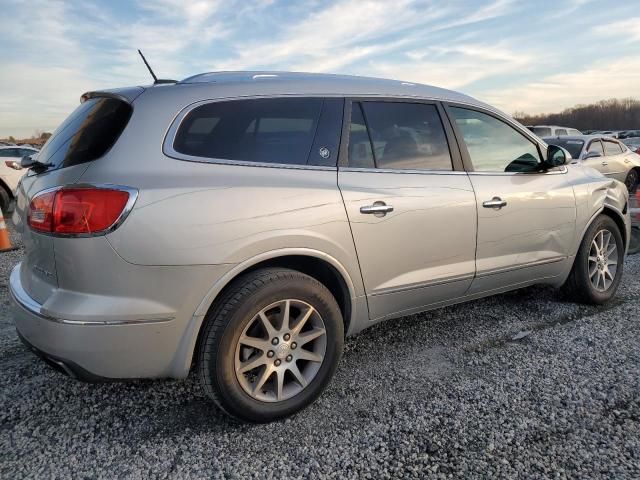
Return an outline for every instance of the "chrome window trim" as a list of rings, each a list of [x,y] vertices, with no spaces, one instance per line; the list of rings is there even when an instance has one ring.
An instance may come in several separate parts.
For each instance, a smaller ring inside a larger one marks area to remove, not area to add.
[[[194,109],[206,104],[222,102],[261,99],[288,98],[317,98],[368,99],[378,101],[382,100],[393,101],[403,100],[408,102],[429,103],[435,104],[448,101],[455,102],[460,105],[477,106],[473,103],[452,100],[445,98],[404,95],[370,94],[364,92],[360,94],[341,94],[331,93],[323,94],[319,93],[307,94],[302,93],[290,94],[256,95],[248,95],[203,99],[187,105],[175,115],[165,133],[161,149],[163,154],[173,159],[192,162],[234,166],[245,166],[267,168],[278,168],[306,170],[336,171],[338,163],[334,166],[329,167],[325,166],[303,165],[280,163],[267,163],[194,156],[181,153],[176,151],[173,146],[177,132],[185,118]],[[443,123],[445,118],[440,118]],[[426,172],[420,169],[420,173]]]
[[[503,176],[526,175],[557,175],[564,174],[568,173],[568,169],[565,164],[557,170],[527,172],[519,172],[479,171],[472,171],[468,172],[468,175],[473,176],[477,175],[482,176],[486,175],[493,176]]]
[[[339,167],[339,172],[353,172],[376,173],[408,174],[449,175],[467,175],[468,172],[456,170],[431,170],[409,169],[384,169],[360,167]]]
[[[77,184],[67,184],[42,190],[34,194],[29,200],[29,204],[36,197],[42,194],[53,192],[66,188],[81,189],[89,188],[100,189],[105,189],[125,191],[130,194],[123,210],[113,224],[106,229],[93,233],[82,233],[78,234],[58,233],[46,232],[38,230],[33,230],[35,233],[58,238],[85,238],[103,236],[112,232],[118,228],[126,219],[132,210],[137,200],[139,193],[138,189],[126,186],[113,184],[91,183],[81,183]],[[27,222],[27,229],[29,227]]]
[[[168,157],[179,160],[199,163],[234,166],[304,170],[336,171],[337,167],[337,160],[335,166],[303,165],[297,164],[256,162],[245,160],[235,160],[210,157],[203,157],[190,155],[179,152],[174,149],[174,144],[177,132],[188,114],[198,107],[209,104],[233,101],[240,101],[260,99],[295,98],[345,98],[340,95],[299,94],[283,95],[259,95],[228,97],[201,100],[188,105],[185,107],[175,116],[165,134],[162,146],[162,153]]]

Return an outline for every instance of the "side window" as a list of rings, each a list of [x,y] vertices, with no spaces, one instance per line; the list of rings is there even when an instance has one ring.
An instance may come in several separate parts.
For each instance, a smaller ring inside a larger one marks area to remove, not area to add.
[[[435,105],[403,102],[362,102],[363,112],[373,147],[374,158],[377,168],[386,169],[443,170],[452,170],[452,162],[448,144],[441,120]]]
[[[196,108],[185,117],[176,134],[173,147],[177,152],[199,157],[266,163],[307,165],[316,132],[323,105],[323,98],[272,98],[208,103]],[[337,154],[337,147],[332,154],[334,165]],[[339,136],[339,129],[335,134]]]
[[[557,137],[558,136],[566,136],[567,134],[567,130],[565,129],[556,129],[555,133]]]
[[[452,107],[451,111],[453,118],[461,132],[475,171],[498,172],[534,172],[540,167],[541,159],[537,145],[509,125],[490,115],[462,108]]]
[[[351,119],[349,133],[348,166],[356,168],[375,168],[375,164],[370,140],[362,111],[361,105],[357,102],[352,102]]]
[[[605,155],[609,156],[618,155],[622,153],[623,153],[622,149],[618,143],[617,142],[605,140],[604,143],[604,147]]]
[[[604,155],[604,152],[602,144],[599,140],[594,140],[589,146],[588,151],[589,153],[594,152],[596,152],[600,154],[600,155]]]

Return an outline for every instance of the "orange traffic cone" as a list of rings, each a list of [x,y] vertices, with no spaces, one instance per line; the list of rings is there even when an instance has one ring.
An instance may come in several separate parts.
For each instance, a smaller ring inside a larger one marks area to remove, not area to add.
[[[3,215],[1,208],[0,211],[0,252],[9,251],[16,249],[12,245],[10,240],[8,231]]]

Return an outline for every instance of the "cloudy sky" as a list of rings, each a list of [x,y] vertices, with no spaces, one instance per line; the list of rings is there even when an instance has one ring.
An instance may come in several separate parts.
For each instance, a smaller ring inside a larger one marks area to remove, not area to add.
[[[78,103],[81,92],[116,86],[148,84],[150,78],[135,50],[141,48],[160,77],[179,79],[205,71],[254,69],[326,72],[378,76],[420,82],[463,91],[511,113],[518,110],[533,113],[557,111],[569,106],[614,97],[640,97],[640,0],[611,1],[593,0],[390,0],[386,1],[350,0],[257,0],[144,0],[91,2],[86,0],[2,0],[0,91],[0,135],[29,136],[37,130],[51,131]]]

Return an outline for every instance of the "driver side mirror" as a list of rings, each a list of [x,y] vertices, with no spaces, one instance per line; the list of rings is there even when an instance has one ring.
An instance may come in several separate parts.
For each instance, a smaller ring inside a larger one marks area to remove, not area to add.
[[[36,163],[33,157],[36,155],[26,155],[21,158],[20,165],[23,168],[29,168],[33,166]]]
[[[563,148],[555,145],[549,145],[547,151],[547,159],[545,163],[549,168],[559,167],[566,164],[572,158],[569,152]]]
[[[583,159],[586,160],[594,158],[602,157],[602,154],[599,152],[595,151],[591,151],[586,154]]]

